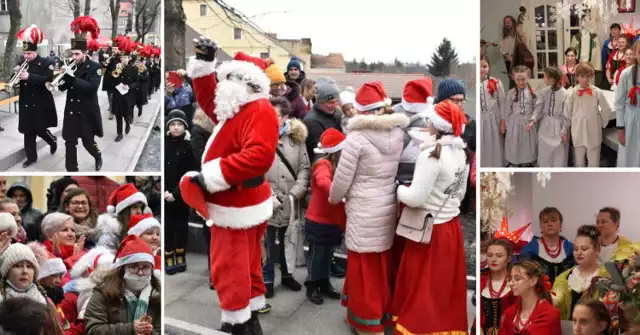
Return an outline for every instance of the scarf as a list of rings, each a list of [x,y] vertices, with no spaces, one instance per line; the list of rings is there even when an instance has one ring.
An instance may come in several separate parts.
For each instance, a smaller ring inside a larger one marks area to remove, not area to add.
[[[26,232],[22,226],[19,226],[18,229],[17,233],[14,239],[18,242],[24,244],[28,243],[27,242],[27,236]]]
[[[25,289],[20,289],[15,286],[8,280],[6,280],[6,296],[0,296],[0,300],[10,299],[11,298],[27,298],[45,305],[48,303],[45,297],[39,289],[34,283],[31,283],[29,287]]]
[[[147,314],[149,301],[151,295],[152,287],[150,283],[142,289],[139,297],[131,291],[125,287],[125,297],[127,305],[127,312],[128,322],[131,323],[135,321],[140,319],[143,315]]]
[[[288,119],[280,128],[280,130],[279,135],[281,136],[286,133],[290,130],[290,122]]]

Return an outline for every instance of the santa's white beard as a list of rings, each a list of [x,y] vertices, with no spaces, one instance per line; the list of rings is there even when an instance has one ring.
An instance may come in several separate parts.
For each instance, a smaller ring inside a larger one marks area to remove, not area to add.
[[[233,80],[225,80],[218,83],[215,94],[215,102],[216,106],[214,111],[217,117],[219,122],[223,122],[232,117],[240,111],[241,107],[250,102],[251,95],[248,91],[249,88],[245,84],[237,82]]]

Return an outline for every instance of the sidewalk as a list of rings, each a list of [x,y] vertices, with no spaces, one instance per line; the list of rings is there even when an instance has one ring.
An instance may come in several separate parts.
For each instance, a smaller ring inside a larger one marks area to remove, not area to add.
[[[141,117],[137,117],[137,108],[134,108],[134,123],[129,134],[125,136],[123,140],[117,143],[114,140],[116,136],[116,120],[109,120],[107,93],[99,89],[98,97],[102,118],[104,137],[95,139],[102,153],[103,163],[101,172],[126,172],[133,171],[156,121],[159,117],[162,104],[160,91],[153,94],[147,105],[143,106],[143,113]],[[49,129],[58,139],[58,149],[54,156],[50,154],[49,147],[42,139],[38,138],[38,161],[25,170],[22,165],[26,158],[23,143],[23,135],[18,132],[18,114],[2,113],[8,111],[8,106],[3,106],[0,113],[0,125],[6,130],[0,133],[0,171],[23,172],[65,172],[65,145],[61,135],[62,129],[66,92],[53,92],[54,99],[58,114],[58,127]],[[95,172],[95,159],[89,155],[79,140],[78,147],[78,155],[79,171],[84,172]],[[161,140],[155,137],[156,142]]]
[[[164,277],[164,327],[165,334],[178,335],[188,335],[201,334],[212,335],[223,334],[216,331],[220,326],[220,318],[221,312],[216,292],[209,289],[208,278],[207,259],[206,255],[190,253],[187,257],[188,271],[184,273]],[[260,320],[264,333],[270,335],[301,334],[325,334],[329,335],[352,334],[350,328],[344,320],[345,310],[338,301],[325,299],[325,303],[319,306],[307,301],[304,288],[299,292],[293,292],[285,289],[279,285],[280,281],[279,271],[276,266],[275,297],[267,301],[273,306],[271,312],[260,316]],[[297,268],[293,276],[302,284],[306,276],[306,268]],[[471,323],[475,313],[475,307],[470,302],[473,292],[469,291],[469,299],[468,317]],[[341,291],[343,283],[342,279],[331,278],[332,283],[337,290]]]

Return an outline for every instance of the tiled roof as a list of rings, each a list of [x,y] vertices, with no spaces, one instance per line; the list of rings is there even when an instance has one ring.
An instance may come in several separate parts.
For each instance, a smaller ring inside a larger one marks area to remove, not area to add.
[[[327,56],[321,55],[311,55],[311,68],[332,69],[345,69],[344,56],[340,53],[331,53]]]
[[[406,82],[412,80],[422,78],[426,75],[422,74],[402,74],[380,73],[333,73],[329,72],[325,73],[317,73],[312,72],[307,73],[307,77],[316,80],[321,77],[328,77],[332,78],[337,82],[338,86],[341,90],[348,86],[352,86],[357,91],[364,83],[372,81],[381,81],[388,96],[393,99],[401,99]],[[434,92],[437,85],[434,78]]]

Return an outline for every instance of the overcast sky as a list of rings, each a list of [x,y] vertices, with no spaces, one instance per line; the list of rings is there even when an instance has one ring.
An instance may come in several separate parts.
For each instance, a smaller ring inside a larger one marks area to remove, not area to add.
[[[428,63],[433,52],[444,37],[448,38],[456,49],[461,62],[473,61],[479,51],[479,0],[395,0],[384,2],[376,2],[361,0],[317,0],[313,1],[269,0],[226,0],[225,2],[248,16],[265,31],[277,33],[279,38],[299,38],[308,37],[312,39],[313,47],[312,51],[316,54],[327,54],[331,52],[342,52],[346,60],[365,58],[368,62],[375,61],[391,62],[396,57],[403,61]]]

